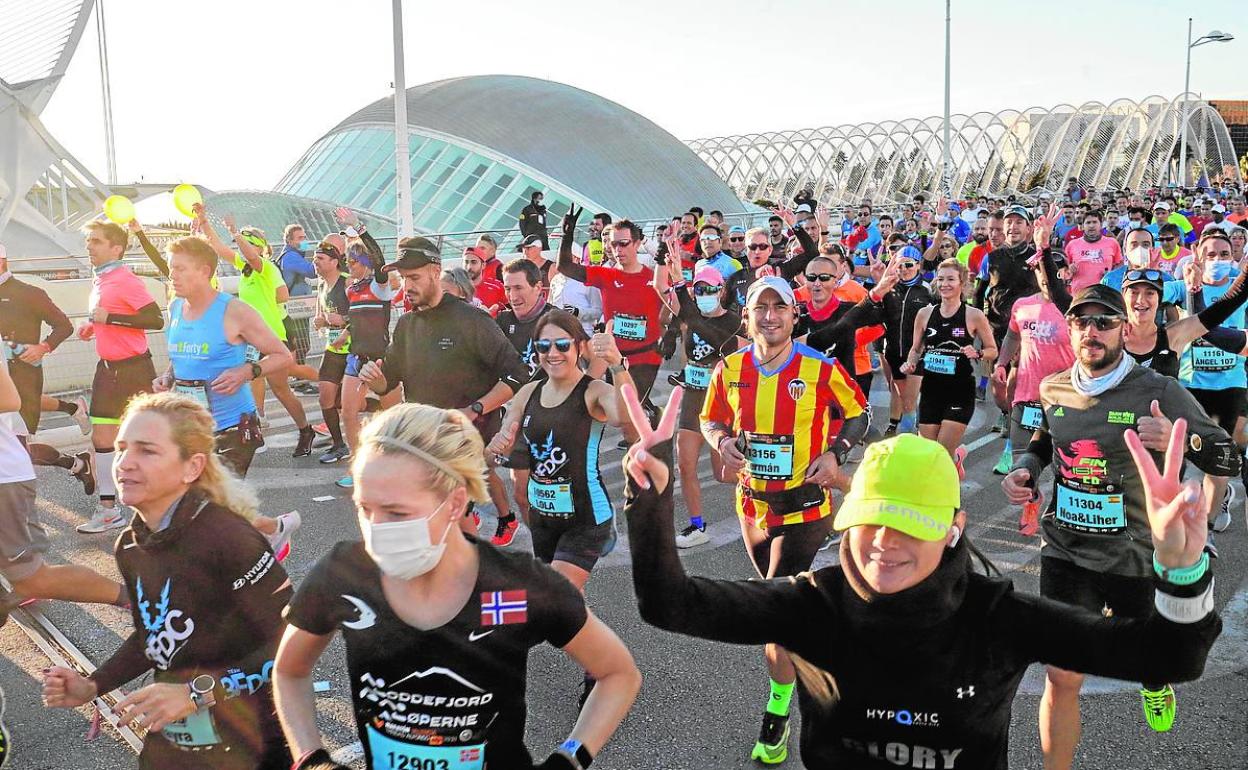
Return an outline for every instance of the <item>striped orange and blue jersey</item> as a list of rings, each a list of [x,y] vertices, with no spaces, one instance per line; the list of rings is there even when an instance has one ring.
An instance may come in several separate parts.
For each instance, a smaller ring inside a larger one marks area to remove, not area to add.
[[[780,492],[802,486],[809,463],[828,449],[846,420],[864,413],[866,401],[861,391],[840,363],[805,345],[795,342],[788,359],[768,371],[759,366],[751,344],[723,358],[714,370],[700,419],[729,426],[737,435],[745,434],[747,443],[747,464],[741,475],[741,484],[757,492]],[[831,514],[830,497],[820,506],[781,515],[759,501],[741,494],[738,489],[739,513],[761,528],[817,520]]]

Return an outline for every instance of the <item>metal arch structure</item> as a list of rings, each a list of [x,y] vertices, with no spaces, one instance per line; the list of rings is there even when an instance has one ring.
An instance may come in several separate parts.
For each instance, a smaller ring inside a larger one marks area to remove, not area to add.
[[[1225,122],[1209,103],[1191,93],[1170,99],[1155,95],[1139,101],[1119,99],[1107,104],[1093,102],[951,116],[949,191],[952,196],[1057,193],[1074,177],[1083,187],[1141,188],[1176,183],[1184,101],[1188,101],[1188,162],[1194,179],[1243,181]],[[810,189],[819,201],[833,206],[865,200],[894,203],[922,193],[932,197],[941,193],[943,117],[925,118],[692,140],[687,145],[745,200],[785,201],[802,189]]]

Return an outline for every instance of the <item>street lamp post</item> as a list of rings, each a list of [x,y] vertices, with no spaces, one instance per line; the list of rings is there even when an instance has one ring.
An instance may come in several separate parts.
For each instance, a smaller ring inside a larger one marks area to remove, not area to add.
[[[941,194],[947,198],[951,196],[951,174],[950,121],[951,53],[951,0],[946,0],[945,39],[945,63],[943,140],[942,159],[942,187]]]
[[[394,48],[394,86],[395,90],[394,115],[396,172],[396,198],[398,217],[398,235],[401,237],[414,235],[414,224],[411,197],[410,164],[406,101],[403,31],[401,0],[393,0],[392,4]]]
[[[1179,178],[1181,187],[1187,186],[1186,159],[1187,136],[1189,113],[1190,71],[1191,63],[1191,49],[1212,42],[1228,42],[1234,39],[1233,35],[1218,30],[1214,30],[1193,42],[1192,37],[1192,18],[1189,16],[1188,39],[1186,55],[1185,81],[1183,99],[1182,120],[1180,130],[1181,136]]]

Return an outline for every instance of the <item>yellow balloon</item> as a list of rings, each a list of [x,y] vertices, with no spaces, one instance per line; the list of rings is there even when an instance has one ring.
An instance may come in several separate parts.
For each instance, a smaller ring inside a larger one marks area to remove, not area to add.
[[[106,217],[112,222],[124,225],[135,219],[136,213],[134,205],[127,197],[120,195],[111,195],[104,201],[103,208]]]
[[[194,185],[183,183],[175,187],[173,191],[173,201],[176,208],[185,216],[193,218],[195,216],[192,207],[197,204],[202,204],[203,200],[201,193]]]

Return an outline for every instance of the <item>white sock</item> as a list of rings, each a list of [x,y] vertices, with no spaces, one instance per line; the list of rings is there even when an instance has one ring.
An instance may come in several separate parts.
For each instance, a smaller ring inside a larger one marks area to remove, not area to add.
[[[95,450],[96,477],[98,494],[102,497],[115,497],[117,492],[112,473],[115,451],[101,451]]]

